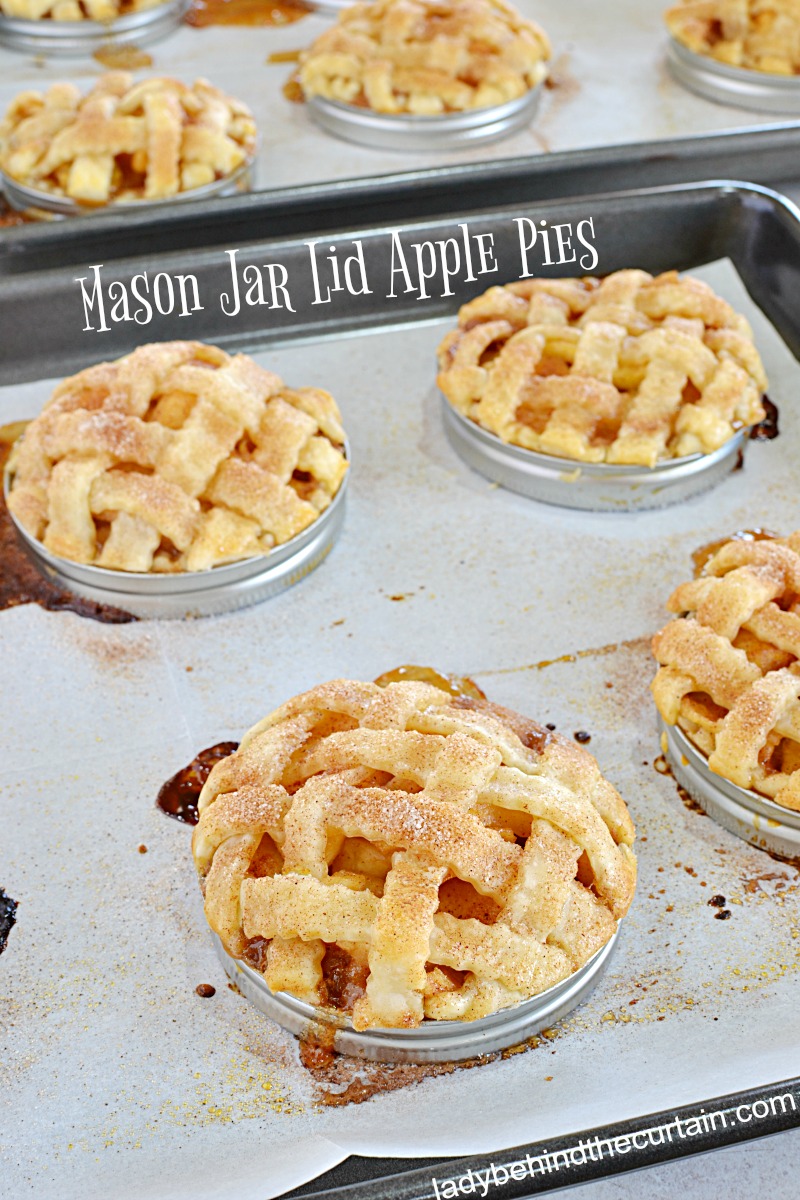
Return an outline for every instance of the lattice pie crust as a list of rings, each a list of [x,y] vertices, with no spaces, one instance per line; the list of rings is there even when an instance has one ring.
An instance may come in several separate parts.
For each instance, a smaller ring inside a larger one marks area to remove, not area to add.
[[[800,810],[800,531],[788,537],[749,541],[738,538],[726,543],[710,558],[700,576],[679,586],[667,602],[670,612],[684,614],[672,621],[653,639],[653,651],[660,665],[652,687],[658,709],[665,721],[679,726],[708,759],[710,769],[737,785],[762,793],[789,809]]]
[[[222,350],[195,341],[149,344],[116,361],[91,367],[59,384],[41,415],[30,424],[9,460],[13,478],[7,505],[22,526],[54,554],[73,561],[132,572],[196,571],[267,552],[302,531],[327,507],[341,485],[347,466],[343,450],[345,437],[336,403],[328,393],[314,388],[291,389],[244,354],[232,357]]]
[[[353,1026],[413,1028],[424,1019],[477,1019],[542,991],[573,973],[608,941],[632,900],[636,870],[631,819],[622,800],[586,751],[513,712],[420,682],[375,684],[338,680],[315,688],[283,705],[248,732],[237,752],[214,767],[201,795],[192,852],[204,885],[206,917],[230,954],[259,963],[269,986],[320,1006],[329,1003],[327,967],[331,956],[347,951],[366,983],[350,990]]]
[[[665,19],[672,36],[693,52],[710,57],[728,65],[788,76],[800,73],[800,0],[684,0],[666,12]]]
[[[299,81],[306,97],[319,96],[381,112],[432,115],[503,104],[525,94],[544,79],[551,48],[545,32],[502,0],[380,0],[352,5],[341,12],[335,25],[320,36],[300,59]]]
[[[758,423],[765,414],[760,400],[768,382],[747,321],[702,281],[670,272],[654,277],[641,270],[621,270],[604,278],[532,279],[492,288],[460,309],[458,328],[446,336],[439,348],[439,386],[454,408],[503,440],[537,452],[581,461],[654,466],[659,460],[711,452],[724,444],[738,429]]]
[[[103,204],[113,201],[162,200],[229,176],[253,155],[257,131],[248,107],[200,78],[190,86],[171,78],[157,77],[134,83],[132,75],[120,71],[104,73],[84,97],[72,83],[56,83],[45,92],[23,91],[11,102],[0,129],[0,168],[11,177],[28,186],[86,204]]]
[[[51,19],[58,21],[72,21],[91,20],[107,23],[133,13],[158,7],[165,0],[0,0],[0,13],[10,18],[29,20]]]

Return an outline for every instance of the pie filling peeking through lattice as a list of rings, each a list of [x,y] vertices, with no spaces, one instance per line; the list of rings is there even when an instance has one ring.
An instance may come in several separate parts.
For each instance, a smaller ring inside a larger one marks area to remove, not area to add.
[[[317,38],[311,47],[301,55],[297,78],[306,99],[317,96],[381,113],[429,116],[501,105],[524,95],[543,81],[551,51],[546,34],[534,22],[526,20],[505,0],[377,0],[350,5],[339,14],[336,24]]]
[[[215,766],[201,793],[192,850],[204,892],[206,917],[228,952],[261,970],[268,986],[313,1004],[346,1010],[355,1028],[415,1028],[424,1020],[474,1020],[536,995],[571,975],[608,942],[631,903],[636,878],[632,822],[624,803],[588,752],[525,718],[482,699],[414,680],[385,684],[335,680],[292,699],[247,732],[237,752]]]
[[[800,71],[800,0],[683,0],[665,12],[665,20],[672,36],[693,52],[731,66],[784,76],[796,76]]]
[[[114,71],[103,74],[84,96],[73,83],[55,83],[45,92],[26,90],[13,99],[0,126],[0,167],[8,177],[31,189],[86,205],[138,201],[161,201],[235,175],[253,158],[257,127],[246,105],[200,78],[190,86],[170,77],[152,77],[136,82],[128,72]]]
[[[737,431],[757,424],[765,417],[761,399],[768,382],[747,321],[702,281],[670,271],[655,277],[641,270],[621,270],[603,278],[529,279],[490,289],[460,308],[458,326],[439,344],[439,388],[457,411],[504,441],[532,451],[587,463],[653,466],[664,460],[711,453],[725,444]]]
[[[668,725],[678,725],[707,759],[711,770],[739,787],[756,791],[787,808],[800,811],[800,531],[786,537],[735,538],[718,546],[696,578],[679,586],[668,600],[667,608],[678,615],[653,638],[653,652],[660,666],[651,686],[659,712]]]
[[[327,508],[342,484],[348,466],[338,405],[326,391],[310,387],[293,389],[248,357],[197,342],[151,343],[116,361],[93,366],[59,383],[40,416],[31,422],[10,456],[8,508],[23,528],[54,555],[80,563],[129,572],[197,571],[262,554],[298,535]]]
[[[0,0],[0,15],[17,20],[45,20],[77,22],[87,20],[108,23],[129,15],[158,7],[162,4],[165,0]]]

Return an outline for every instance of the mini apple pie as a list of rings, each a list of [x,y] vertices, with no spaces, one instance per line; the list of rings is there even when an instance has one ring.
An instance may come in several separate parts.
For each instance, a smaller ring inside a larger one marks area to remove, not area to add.
[[[255,965],[273,991],[286,991],[310,1004],[347,1009],[355,1028],[416,1028],[424,1019],[473,1020],[536,995],[574,973],[611,938],[630,904],[635,884],[634,829],[625,804],[587,751],[527,719],[484,700],[420,681],[369,683],[335,680],[292,699],[249,730],[237,751],[214,767],[201,793],[192,850],[205,894],[206,917],[230,955]]]
[[[55,555],[83,564],[131,572],[197,571],[267,552],[303,531],[327,508],[341,485],[348,467],[338,406],[327,392],[314,388],[292,389],[244,354],[232,357],[221,349],[196,342],[146,344],[118,361],[93,366],[59,384],[42,413],[27,428],[10,459],[9,511],[27,532]]]
[[[547,36],[534,22],[526,20],[505,0],[377,0],[373,3],[357,3],[343,10],[334,26],[321,35],[300,58],[299,81],[306,99],[317,96],[390,114],[432,115],[500,105],[521,96],[541,83],[547,72],[546,64],[551,52]]]
[[[109,23],[130,14],[158,7],[165,0],[0,0],[0,14],[16,20],[31,20],[78,21],[87,20]]]
[[[653,639],[653,652],[660,666],[652,685],[657,708],[666,723],[679,726],[705,756],[712,771],[740,787],[756,791],[791,809],[800,810],[800,531],[786,537],[741,535],[714,547],[699,576],[675,589],[666,606],[676,615]]]
[[[140,200],[164,200],[230,176],[253,157],[257,131],[251,114],[245,105],[199,78],[191,87],[171,78],[150,78],[134,84],[131,74],[118,71],[105,73],[84,97],[72,83],[56,83],[45,92],[22,92],[11,102],[0,129],[0,167],[10,178],[33,189],[89,205]]]
[[[727,65],[785,76],[800,74],[800,0],[683,0],[665,13],[665,20],[672,36],[694,53],[709,57]]]
[[[739,430],[759,423],[765,414],[761,399],[768,382],[747,321],[703,281],[671,271],[654,277],[641,270],[622,270],[603,278],[528,279],[493,288],[460,308],[458,328],[447,335],[439,347],[439,387],[456,410],[506,442],[546,454],[584,462],[654,466],[661,460],[710,453],[723,445]]]

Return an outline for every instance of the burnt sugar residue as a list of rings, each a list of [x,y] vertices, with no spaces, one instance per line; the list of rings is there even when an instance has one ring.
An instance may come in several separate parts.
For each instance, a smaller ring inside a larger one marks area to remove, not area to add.
[[[294,23],[309,15],[312,9],[300,0],[193,0],[185,19],[186,24],[196,27],[223,26],[276,27]]]
[[[105,623],[120,624],[135,621],[136,617],[122,610],[84,599],[57,586],[42,575],[24,550],[8,511],[4,495],[0,494],[0,561],[3,567],[0,571],[0,611],[30,603],[34,603],[49,611],[67,611]],[[0,428],[0,474],[4,471],[13,443],[23,430],[25,423],[21,422]]]
[[[749,435],[751,440],[760,441],[773,440],[779,436],[779,412],[777,406],[770,400],[768,396],[764,395],[761,400],[765,411],[765,417],[760,423],[752,427]]]
[[[0,888],[0,955],[6,949],[9,935],[16,921],[18,902],[8,896],[4,889]]]
[[[233,753],[238,748],[239,742],[221,742],[200,752],[188,765],[180,770],[162,785],[156,799],[156,806],[166,815],[187,825],[196,825],[198,821],[198,801],[201,790],[215,764]]]

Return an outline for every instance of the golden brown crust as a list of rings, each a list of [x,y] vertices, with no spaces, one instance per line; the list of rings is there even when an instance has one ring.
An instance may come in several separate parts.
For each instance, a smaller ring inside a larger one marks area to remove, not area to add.
[[[380,0],[352,5],[341,12],[335,25],[320,36],[300,58],[299,80],[306,98],[320,96],[380,112],[431,115],[502,104],[525,94],[544,79],[551,48],[545,34],[535,23],[523,19],[506,0]]]
[[[725,443],[737,430],[758,423],[765,415],[760,399],[768,383],[747,322],[700,280],[670,272],[654,277],[640,270],[623,270],[602,279],[532,279],[492,288],[460,309],[458,326],[439,346],[439,387],[458,411],[507,442],[543,453],[579,461],[654,466],[659,460],[711,452]]]
[[[709,57],[727,65],[792,77],[800,72],[800,0],[683,0],[665,12],[665,19],[671,35],[695,53]]]
[[[154,77],[135,83],[127,72],[104,73],[85,96],[73,84],[56,83],[45,92],[28,91],[18,94],[8,108],[0,129],[0,168],[14,180],[40,191],[92,205],[135,200],[163,200],[230,176],[255,153],[256,126],[248,107],[199,78],[190,86],[172,78]]]
[[[41,415],[30,423],[12,455],[8,508],[30,535],[59,557],[117,570],[137,572],[196,571],[267,552],[301,532],[331,503],[347,471],[339,411],[331,395],[316,388],[293,390],[245,355],[230,356],[223,350],[196,341],[147,344],[115,362],[99,364],[59,383]]]
[[[708,758],[710,769],[741,787],[758,791],[786,807],[800,811],[800,533],[787,538],[735,539],[723,544],[708,560],[700,577],[679,586],[668,600],[668,609],[680,614],[653,638],[653,652],[660,665],[652,686],[657,706],[666,723],[677,724]]]
[[[251,945],[270,943],[262,966],[269,986],[317,1004],[325,1002],[324,954],[335,945],[369,968],[364,991],[353,1005],[354,1026],[414,1027],[423,1019],[474,1019],[538,993],[574,972],[608,941],[631,902],[636,876],[632,822],[623,802],[588,752],[514,713],[483,700],[459,697],[422,681],[376,685],[338,679],[290,700],[248,732],[236,753],[215,766],[201,794],[192,851],[205,888],[205,915],[231,954],[242,957]]]
[[[10,18],[26,20],[52,20],[60,22],[77,22],[89,20],[107,23],[131,14],[158,7],[165,0],[0,0],[0,12]]]

